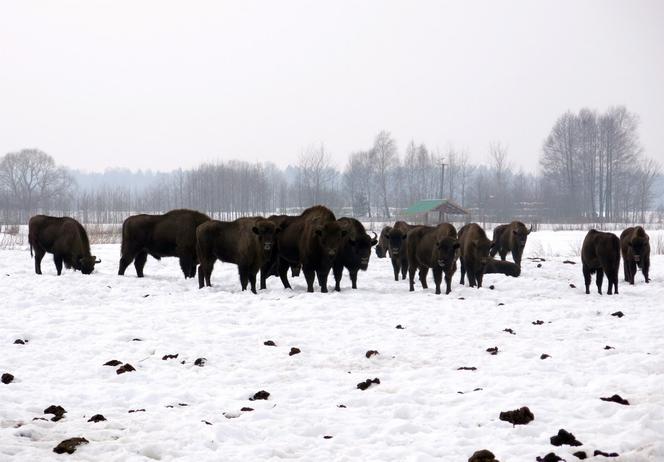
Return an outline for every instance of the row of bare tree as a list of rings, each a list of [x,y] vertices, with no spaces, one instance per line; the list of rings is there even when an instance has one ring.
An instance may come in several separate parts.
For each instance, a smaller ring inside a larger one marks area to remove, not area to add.
[[[504,221],[517,217],[529,222],[646,221],[646,212],[654,209],[655,182],[662,179],[658,164],[642,155],[638,138],[638,118],[621,106],[600,114],[585,108],[577,114],[566,113],[557,120],[543,147],[540,173],[536,175],[514,170],[505,144],[491,143],[484,165],[471,164],[468,151],[451,148],[434,152],[425,145],[411,140],[400,157],[395,139],[385,130],[376,135],[373,146],[350,154],[342,172],[335,168],[330,155],[323,144],[311,146],[302,152],[296,165],[282,170],[272,164],[233,161],[202,165],[196,168],[157,175],[151,186],[132,187],[131,174],[123,184],[105,183],[97,177],[78,188],[71,172],[57,165],[49,155],[34,149],[8,154],[0,159],[0,218],[3,223],[25,223],[33,213],[70,214],[88,223],[120,223],[130,213],[142,212],[155,213],[182,207],[198,209],[215,217],[232,219],[244,215],[295,212],[320,202],[354,217],[388,220],[417,200],[445,197],[472,211],[473,219],[484,221]]]

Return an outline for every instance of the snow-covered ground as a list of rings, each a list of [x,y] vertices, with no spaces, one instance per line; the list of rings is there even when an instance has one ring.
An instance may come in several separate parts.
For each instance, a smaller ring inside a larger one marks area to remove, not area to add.
[[[191,460],[200,461],[316,460],[409,461],[466,461],[476,449],[489,448],[500,461],[531,461],[552,451],[571,462],[573,452],[594,451],[618,452],[623,461],[664,461],[664,256],[653,256],[650,285],[638,273],[635,287],[620,282],[618,296],[585,295],[578,252],[584,233],[545,231],[531,234],[525,256],[545,257],[543,262],[525,260],[521,278],[486,274],[482,290],[459,286],[457,273],[451,294],[436,296],[431,288],[410,293],[406,281],[393,282],[390,260],[372,257],[369,271],[359,275],[359,290],[351,291],[346,274],[342,293],[306,294],[303,278],[292,278],[294,291],[284,290],[278,280],[270,277],[267,290],[255,295],[240,292],[235,266],[216,263],[211,289],[198,290],[196,282],[182,278],[176,259],[148,260],[145,279],[137,279],[131,266],[125,277],[116,276],[119,245],[94,245],[93,252],[103,260],[92,276],[67,271],[59,278],[49,256],[42,264],[45,275],[36,276],[28,250],[0,250],[0,372],[15,375],[13,383],[0,385],[0,461],[82,460],[91,461]],[[528,406],[536,418],[528,424],[514,427],[498,418],[500,412]],[[71,456],[51,452],[60,440],[84,436],[89,442]],[[564,427],[584,445],[553,447],[548,439]],[[61,421],[36,420],[49,405],[61,405],[67,412]],[[137,371],[117,375],[116,368],[102,365],[114,359],[133,365]],[[599,400],[615,394],[629,400],[630,406]],[[377,377],[381,382],[362,392],[356,384]],[[261,389],[270,392],[269,400],[248,400]],[[107,421],[87,422],[94,414],[103,414]],[[193,364],[196,358],[207,358],[203,368]],[[368,349],[381,353],[367,359]],[[485,351],[498,346],[497,356]],[[291,347],[302,351],[289,357]],[[621,310],[624,318],[610,315]],[[264,346],[271,339],[277,346]]]

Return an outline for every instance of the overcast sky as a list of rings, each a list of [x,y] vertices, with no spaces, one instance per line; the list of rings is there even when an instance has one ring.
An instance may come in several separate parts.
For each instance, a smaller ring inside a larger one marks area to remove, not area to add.
[[[370,147],[377,131],[389,130],[398,142],[400,154],[411,139],[444,150],[450,145],[468,149],[474,161],[484,161],[491,140],[507,144],[513,164],[535,171],[543,141],[559,114],[586,106],[602,110],[621,103],[641,116],[641,140],[647,154],[664,161],[664,1],[368,1],[144,1],[58,1],[0,0],[0,154],[36,146],[70,167],[97,171],[112,166],[166,170],[218,159],[270,160],[282,166],[295,162],[303,147],[323,141],[340,169],[350,152]]]

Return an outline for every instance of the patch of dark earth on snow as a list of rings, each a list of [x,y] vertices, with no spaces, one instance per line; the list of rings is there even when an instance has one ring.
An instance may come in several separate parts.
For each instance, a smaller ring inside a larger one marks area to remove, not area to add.
[[[379,352],[376,350],[368,350],[365,354],[366,358],[370,358],[375,355],[379,355]]]
[[[577,287],[573,284],[571,283],[570,282],[569,287],[574,289],[575,288]]]
[[[133,338],[132,341],[136,341],[139,342],[143,340],[139,338],[138,338]]]
[[[587,458],[588,457],[585,451],[578,451],[572,454],[579,459],[583,460]]]
[[[518,409],[509,411],[500,412],[499,417],[500,420],[509,422],[514,425],[525,425],[534,420],[534,415],[528,407],[523,407]]]
[[[105,366],[110,366],[114,367],[119,365],[122,364],[122,361],[117,360],[113,359],[103,364]]]
[[[8,384],[12,382],[13,381],[15,377],[12,374],[8,373],[3,373],[1,377],[0,376],[0,381],[4,384]]]
[[[610,402],[614,402],[623,405],[629,405],[629,404],[628,400],[622,398],[620,395],[615,394],[610,397],[600,397],[601,400]]]
[[[547,358],[550,358],[551,356],[547,354],[542,354],[540,357],[541,360],[543,360]]]
[[[400,324],[399,323],[396,327],[396,329],[406,329]]]
[[[71,438],[63,441],[58,444],[52,451],[58,454],[62,454],[66,453],[69,454],[73,454],[78,446],[83,444],[87,444],[90,442],[86,439],[81,437],[74,437],[76,438]]]
[[[491,451],[484,449],[474,452],[473,454],[468,460],[468,462],[500,462],[495,459],[495,455]]]
[[[610,453],[605,452],[600,450],[595,450],[593,454],[595,456],[614,457],[619,457],[619,454],[614,452]]]
[[[162,357],[162,360],[177,359],[179,355],[179,353],[177,354],[167,354]]]
[[[492,355],[497,355],[498,353],[498,347],[491,347],[486,349],[486,351]]]
[[[531,323],[534,325],[540,325],[544,324],[544,321],[540,320],[537,320]]]
[[[127,363],[126,363],[115,371],[119,375],[127,372],[131,372],[136,370],[131,364]]]
[[[536,461],[539,462],[556,462],[565,461],[565,459],[563,459],[555,454],[555,453],[552,452],[547,454],[543,457],[536,457]]]
[[[567,445],[574,446],[580,446],[583,444],[578,441],[572,433],[570,433],[563,429],[560,429],[557,435],[551,437],[550,440],[551,444],[555,446]]]
[[[618,311],[613,313],[612,312],[611,316],[615,316],[616,317],[621,318],[625,315],[624,314],[622,311]]]
[[[502,331],[509,333],[513,335],[516,335],[516,333],[513,329],[509,328],[507,328]]]
[[[301,353],[301,351],[300,349],[296,347],[292,347],[289,353],[289,356],[292,356]]]
[[[276,346],[276,343],[275,342],[271,340],[268,340],[263,343],[266,346]]]
[[[208,421],[204,420],[200,421],[204,423],[207,425],[211,425],[213,424]]]
[[[576,262],[569,260],[565,260],[561,263],[568,264],[572,264],[572,265],[576,264]]]
[[[494,290],[495,288],[495,286],[494,285],[490,285],[489,288],[490,290]]]
[[[358,383],[356,387],[361,390],[365,390],[372,386],[372,384],[380,384],[380,380],[377,378],[373,378],[375,379],[368,379],[363,382]]]
[[[197,366],[202,367],[206,364],[207,360],[206,358],[200,357],[202,358],[198,358],[194,361],[194,365]]]
[[[336,406],[339,408],[347,408],[347,406],[343,404],[340,404]]]
[[[61,420],[67,412],[62,406],[56,405],[52,405],[48,407],[42,412],[45,414],[52,414],[55,416],[50,420],[55,422]]]
[[[249,412],[254,411],[254,408],[248,407],[242,407],[241,410],[241,412]]]
[[[139,409],[132,409],[127,412],[129,413],[141,412],[145,412],[147,411],[143,408]]]
[[[604,350],[616,349],[614,347],[607,345],[604,348]]]
[[[261,400],[266,400],[270,397],[270,393],[264,390],[260,390],[253,395],[253,397],[249,398],[250,401]]]
[[[96,414],[89,419],[88,422],[93,422],[95,423],[108,420],[101,414]]]
[[[477,370],[477,368],[473,366],[469,367],[465,366],[461,366],[463,367],[458,367],[457,370],[462,370],[473,371]]]
[[[13,343],[15,344],[19,344],[23,345],[28,341],[26,340],[20,339],[16,339]]]

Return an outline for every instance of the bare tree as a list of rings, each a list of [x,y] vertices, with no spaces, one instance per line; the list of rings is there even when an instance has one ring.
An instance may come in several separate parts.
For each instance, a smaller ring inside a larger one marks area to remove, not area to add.
[[[390,170],[398,163],[398,159],[396,143],[389,132],[385,131],[381,131],[376,137],[374,141],[374,145],[371,151],[372,162],[375,173],[375,177],[381,198],[385,216],[388,220],[390,218],[389,203],[389,189],[388,189]]]
[[[47,154],[37,149],[25,149],[19,152],[6,154],[0,161],[0,187],[3,191],[9,207],[19,213],[19,219],[24,221],[27,217],[37,211],[49,212],[51,210],[57,210],[61,212],[68,210],[75,183],[71,175],[62,167],[56,166],[54,159]]]

